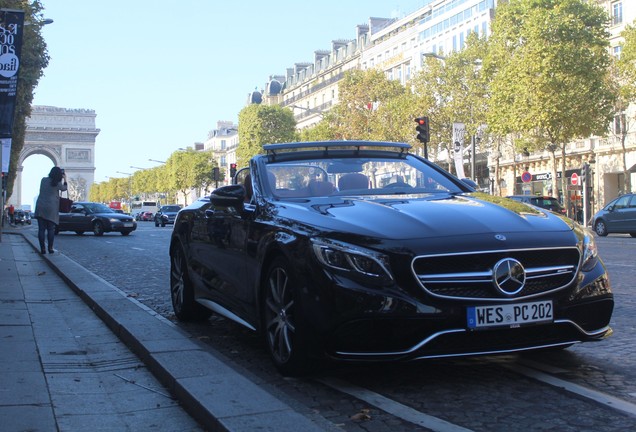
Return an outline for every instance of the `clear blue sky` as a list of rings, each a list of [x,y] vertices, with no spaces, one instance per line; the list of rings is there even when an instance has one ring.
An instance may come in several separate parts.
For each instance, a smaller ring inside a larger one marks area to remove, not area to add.
[[[245,106],[248,94],[256,88],[262,89],[270,75],[282,75],[297,62],[313,61],[314,50],[329,49],[333,39],[355,39],[355,25],[368,23],[368,17],[404,17],[429,2],[425,0],[324,0],[313,2],[282,0],[270,3],[254,0],[233,1],[213,0],[42,0],[45,17],[55,20],[42,30],[51,59],[35,92],[34,104],[74,109],[91,109],[96,111],[96,125],[101,131],[96,140],[96,182],[106,181],[108,177],[125,177],[116,171],[132,173],[130,166],[149,167],[158,165],[147,159],[165,160],[176,149],[204,141],[219,120],[237,121],[239,111]],[[23,204],[30,204],[37,193],[40,178],[48,173],[52,164],[45,156],[31,156],[24,162]]]

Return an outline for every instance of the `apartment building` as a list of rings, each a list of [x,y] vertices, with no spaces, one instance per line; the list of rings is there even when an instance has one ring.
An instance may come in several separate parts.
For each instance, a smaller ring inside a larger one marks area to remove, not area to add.
[[[313,61],[297,63],[287,69],[285,76],[271,77],[262,96],[262,103],[283,105],[292,109],[300,129],[311,126],[320,121],[323,113],[338,103],[338,84],[347,70],[377,68],[383,70],[390,79],[398,80],[406,85],[411,77],[422,68],[424,56],[443,57],[464,47],[468,34],[475,31],[481,36],[490,34],[498,0],[429,0],[419,9],[401,18],[370,18],[366,24],[356,25],[353,39],[331,41],[331,49],[313,51]],[[636,118],[636,109],[632,107],[624,113],[619,113],[606,136],[585,138],[568,144],[566,151],[566,172],[556,174],[570,178],[573,173],[580,174],[581,165],[587,163],[592,167],[593,201],[593,212],[618,194],[626,192],[621,134],[626,131],[624,159],[630,173],[631,184],[636,183],[636,121],[624,121]],[[525,193],[554,195],[563,198],[564,191],[552,191],[551,170],[548,153],[516,154],[512,150],[495,155],[488,149],[488,143],[484,141],[478,150],[475,162],[476,181],[482,186],[502,195]],[[636,19],[636,2],[625,0],[593,0],[606,9],[611,19],[609,25],[611,54],[620,56],[621,31]],[[495,162],[499,168],[499,184],[495,186],[494,172]],[[434,160],[443,166],[448,166],[449,160]],[[571,198],[581,199],[577,192],[565,191],[572,194]],[[521,173],[530,173],[530,182],[526,174],[523,179]],[[440,158],[448,158],[442,151]]]
[[[238,144],[238,125],[230,121],[218,121],[216,129],[210,130],[206,139],[203,144],[203,150],[208,151],[212,151],[214,159],[216,160],[218,165],[224,172],[226,178],[221,182],[229,183],[230,164],[237,162],[236,151]]]

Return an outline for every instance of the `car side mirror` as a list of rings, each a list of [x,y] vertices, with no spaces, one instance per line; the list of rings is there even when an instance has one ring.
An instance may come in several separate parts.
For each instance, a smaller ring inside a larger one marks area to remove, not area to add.
[[[210,197],[210,202],[217,207],[233,207],[240,211],[243,209],[246,192],[245,189],[242,185],[228,185],[214,190]]]

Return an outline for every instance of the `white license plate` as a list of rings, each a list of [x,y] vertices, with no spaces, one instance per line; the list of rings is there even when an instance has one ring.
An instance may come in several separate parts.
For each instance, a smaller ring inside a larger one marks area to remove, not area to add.
[[[498,327],[519,327],[525,324],[545,323],[553,321],[553,304],[551,300],[546,301],[512,304],[467,307],[467,326],[472,329]]]
[[[123,225],[125,227],[132,227],[133,225],[133,223],[131,222],[124,222]]]

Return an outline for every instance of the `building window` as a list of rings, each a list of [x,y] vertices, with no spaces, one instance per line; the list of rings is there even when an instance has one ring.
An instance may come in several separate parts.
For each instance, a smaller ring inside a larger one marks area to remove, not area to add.
[[[619,46],[612,47],[612,54],[615,58],[619,59],[621,55],[622,50],[622,46],[619,45]]]
[[[619,114],[614,117],[614,133],[617,135],[621,135],[625,133],[626,133],[626,118],[625,114]]]
[[[622,23],[623,22],[622,5],[622,1],[618,1],[613,3],[612,4],[612,21],[613,25],[618,25]]]
[[[221,150],[225,150],[226,148],[226,140],[221,140]]]

